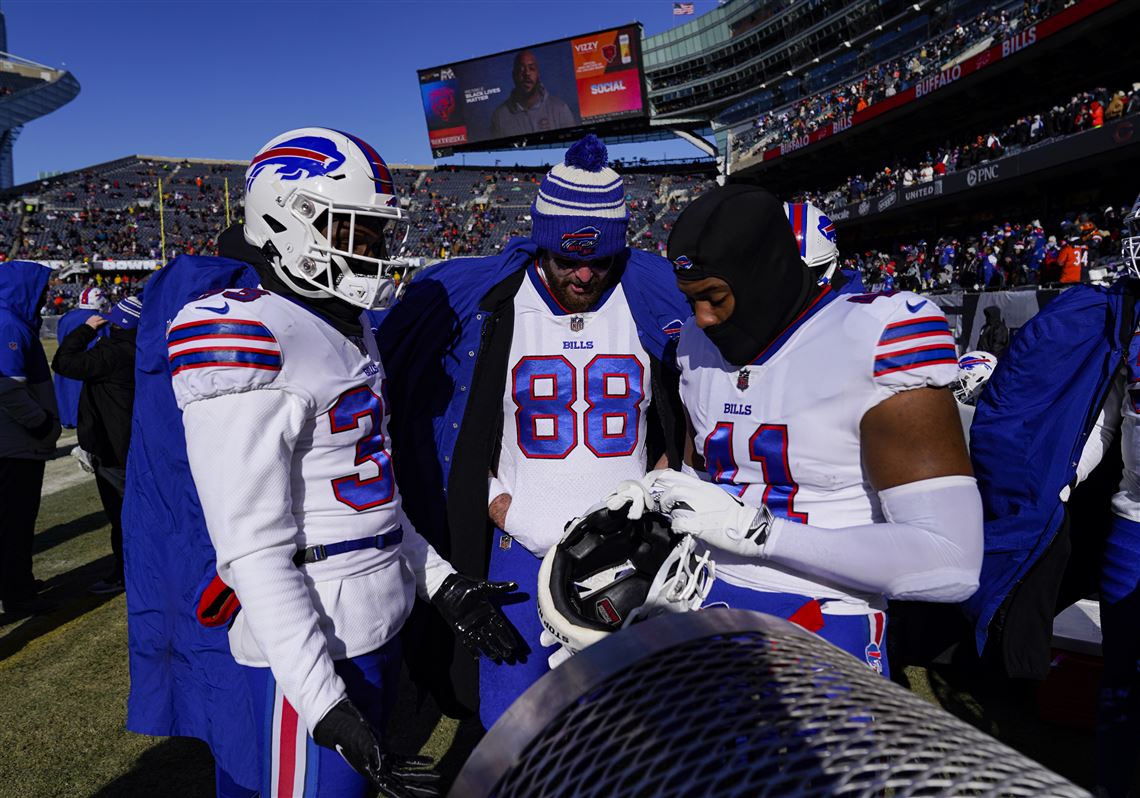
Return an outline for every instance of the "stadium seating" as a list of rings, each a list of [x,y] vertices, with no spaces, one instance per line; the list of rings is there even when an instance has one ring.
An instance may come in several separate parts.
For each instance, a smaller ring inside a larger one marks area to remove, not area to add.
[[[761,100],[752,107],[756,117],[732,130],[730,159],[735,163],[751,157],[765,150],[809,133],[866,104],[870,105],[907,88],[923,75],[935,73],[940,66],[981,43],[1003,38],[1046,17],[1055,10],[1055,3],[1024,4],[1012,3],[989,5],[971,2],[957,6],[954,20],[935,20],[919,17],[875,38],[860,57],[842,56],[825,60],[823,67],[807,71],[803,78],[790,78],[777,85],[775,92],[765,89]],[[877,60],[875,65],[860,72],[860,65],[869,54]],[[930,39],[925,36],[928,26],[940,32]],[[829,88],[819,90],[825,82]],[[814,92],[803,98],[803,92]]]
[[[161,239],[156,199],[158,179],[163,179],[166,254],[216,254],[216,237],[225,224],[225,179],[229,181],[232,219],[240,219],[244,164],[134,157],[51,178],[8,208],[0,210],[0,256],[86,263],[94,260],[160,259]],[[512,236],[528,234],[530,210],[542,173],[515,170],[398,168],[393,171],[400,194],[407,197],[411,222],[408,236],[398,254],[430,259],[496,253]],[[644,250],[664,254],[672,224],[687,203],[716,184],[707,175],[638,170],[625,174],[631,244]],[[966,262],[968,248],[975,247],[970,257],[976,258],[1005,228],[996,228],[963,237],[957,262],[945,277],[936,268],[924,274],[924,263],[936,261],[935,248],[908,242],[893,250],[851,254],[850,265],[862,269],[866,284],[934,289],[976,285],[974,261]],[[1091,225],[1087,231],[1091,265],[1116,255],[1119,218],[1102,218],[1101,209],[1089,209]],[[850,183],[830,191],[803,195],[825,208],[852,198]],[[1044,234],[1062,238],[1080,221],[1075,214]],[[1037,277],[1035,271],[1019,266],[1004,283]],[[868,195],[885,184],[877,175],[858,196]],[[898,169],[881,172],[893,181]],[[70,292],[61,293],[66,307]]]
[[[899,160],[883,166],[866,178],[861,174],[849,176],[843,184],[823,191],[806,191],[795,198],[800,201],[808,200],[825,210],[831,211],[893,189],[931,181],[937,176],[972,167],[984,162],[1048,143],[1099,126],[1107,121],[1140,113],[1140,82],[1127,89],[1094,88],[1074,95],[1034,114],[1023,114],[1001,126],[972,134],[961,141],[933,147],[920,157],[907,161]]]

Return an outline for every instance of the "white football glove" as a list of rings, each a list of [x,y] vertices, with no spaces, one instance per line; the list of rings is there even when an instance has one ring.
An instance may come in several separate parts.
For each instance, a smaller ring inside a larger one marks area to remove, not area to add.
[[[559,646],[548,658],[548,667],[552,670],[573,656],[574,652],[562,644],[555,636],[544,628],[540,635],[540,645],[544,647]]]
[[[636,480],[626,480],[619,483],[615,490],[603,500],[604,505],[612,512],[617,512],[627,507],[626,516],[629,520],[639,520],[645,512],[656,512],[660,509],[653,491],[654,484],[660,476],[670,473],[668,469],[648,472],[643,478]]]
[[[676,472],[656,480],[654,491],[660,491],[659,506],[671,516],[673,532],[691,535],[714,548],[751,558],[762,558],[766,557],[765,546],[774,522],[773,516],[766,506],[759,508],[749,506],[716,484],[706,483],[694,477]]]

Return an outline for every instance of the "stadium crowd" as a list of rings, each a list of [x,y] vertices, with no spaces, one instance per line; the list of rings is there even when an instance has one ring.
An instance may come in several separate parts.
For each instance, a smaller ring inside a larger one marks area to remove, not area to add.
[[[1091,281],[1090,267],[1104,269],[1103,279],[1112,279],[1116,272],[1122,226],[1120,206],[1106,206],[1095,211],[1069,212],[1053,230],[1045,231],[1038,219],[1023,223],[1006,221],[977,234],[961,237],[944,236],[930,243],[924,240],[901,244],[892,249],[873,249],[858,253],[845,253],[844,269],[858,269],[865,285],[871,290],[943,291],[948,290],[998,290],[1027,285],[1068,284]]]
[[[104,276],[97,272],[93,277],[76,279],[71,281],[59,279],[50,281],[44,307],[44,315],[61,315],[79,306],[81,295],[89,288],[99,288],[107,300],[113,304],[124,298],[138,293],[149,274],[140,275],[127,273]]]
[[[1102,87],[1078,93],[1065,102],[1031,115],[1021,115],[1006,124],[952,143],[948,141],[927,151],[918,159],[904,162],[898,159],[868,177],[858,174],[848,177],[844,184],[825,191],[806,192],[798,198],[830,210],[894,189],[933,181],[937,177],[1016,153],[1043,142],[1100,127],[1105,123],[1140,112],[1140,83],[1133,83],[1129,89],[1110,90]]]
[[[220,175],[237,167],[183,162],[189,177],[151,162],[137,161],[132,168],[144,177],[118,181],[90,171],[40,194],[40,202],[0,213],[0,225],[13,230],[13,240],[0,257],[79,262],[158,259],[161,249],[158,213],[153,202],[138,200],[147,190],[147,181],[164,175],[166,254],[217,254],[217,234],[224,226],[225,195]],[[1007,222],[973,234],[931,242],[923,240],[905,243],[894,249],[844,253],[869,287],[941,290],[955,287],[989,289],[1063,281],[1057,264],[1067,239],[1076,234],[1087,266],[1119,254],[1120,212],[1110,207],[1073,211],[1046,232],[1037,221]],[[503,169],[468,170],[444,168],[435,170],[396,170],[398,180],[409,187],[410,230],[399,255],[431,260],[498,253],[511,238],[525,232],[541,174]],[[626,183],[626,203],[630,213],[629,241],[641,250],[663,254],[675,220],[684,207],[716,184],[704,174],[631,173]],[[916,170],[912,165],[886,167],[866,182],[857,175],[835,190],[797,196],[827,210],[895,186],[932,179],[931,159],[950,171],[974,163],[975,148],[946,146]],[[48,308],[65,313],[85,285],[101,285],[116,300],[141,278],[125,269],[54,283]],[[1091,113],[1081,115],[1080,106],[1094,105],[1109,92],[1079,94],[1063,111],[1065,120],[1074,106],[1073,130],[1093,124]],[[1007,151],[1022,146],[1018,137],[1024,128],[1020,120],[997,134]],[[240,181],[231,178],[231,214],[240,216],[242,206],[232,193]],[[1130,110],[1138,103],[1136,90],[1126,95]],[[1115,91],[1104,109],[1119,97]]]
[[[1028,0],[1017,9],[988,9],[967,20],[952,23],[944,28],[944,32],[901,55],[870,67],[861,75],[825,90],[764,113],[733,135],[730,157],[734,161],[748,156],[759,150],[771,148],[811,133],[818,129],[907,89],[923,77],[937,72],[948,62],[987,39],[1002,41],[1064,7],[1064,2],[1033,2]]]

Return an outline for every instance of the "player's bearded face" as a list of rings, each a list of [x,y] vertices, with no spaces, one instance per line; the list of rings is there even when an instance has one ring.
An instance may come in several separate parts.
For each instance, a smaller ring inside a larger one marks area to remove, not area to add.
[[[603,258],[587,261],[559,258],[548,253],[542,263],[543,273],[551,292],[562,307],[572,312],[584,312],[590,309],[610,286],[615,272],[612,258]]]

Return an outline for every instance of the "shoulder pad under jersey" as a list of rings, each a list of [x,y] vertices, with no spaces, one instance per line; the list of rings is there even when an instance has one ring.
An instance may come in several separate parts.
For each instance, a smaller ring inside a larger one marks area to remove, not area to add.
[[[881,320],[882,328],[875,346],[872,376],[876,383],[895,391],[926,386],[941,387],[951,384],[957,377],[957,352],[955,342],[944,313],[934,302],[910,292],[898,292],[869,303],[868,309]]]
[[[167,350],[175,396],[180,408],[194,401],[266,387],[272,384],[281,372],[283,361],[282,347],[265,317],[266,303],[257,301],[269,293],[257,288],[212,292],[184,306],[167,331]]]

